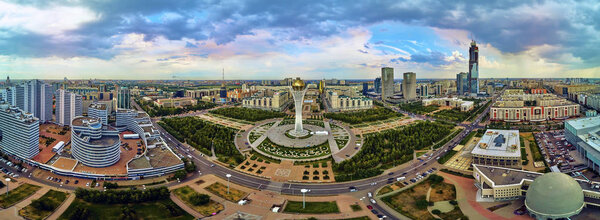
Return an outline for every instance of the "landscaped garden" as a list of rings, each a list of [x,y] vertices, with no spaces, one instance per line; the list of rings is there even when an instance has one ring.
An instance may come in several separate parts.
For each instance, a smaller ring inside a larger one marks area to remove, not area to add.
[[[75,190],[76,198],[67,209],[59,218],[60,220],[75,219],[103,220],[108,219],[159,219],[180,220],[195,219],[169,199],[169,190],[165,187],[158,187],[156,188],[149,188],[145,190],[112,190],[104,191],[79,189]]]
[[[276,157],[292,159],[306,159],[315,158],[323,156],[330,155],[331,153],[328,142],[315,146],[300,148],[294,148],[282,146],[276,144],[271,141],[267,138],[256,148],[262,152]]]
[[[66,199],[69,194],[64,192],[53,190],[49,190],[48,192],[38,199],[34,200],[27,206],[19,210],[19,215],[27,219],[34,219],[38,220],[44,219],[54,212],[54,210],[62,204]]]
[[[337,204],[335,201],[327,202],[305,202],[305,208],[303,208],[303,201],[287,201],[286,205],[283,212],[290,213],[316,214],[339,213],[339,209]]]
[[[216,182],[206,187],[205,189],[210,192],[225,199],[233,202],[237,202],[244,198],[249,194],[245,192],[231,187],[229,189],[229,195],[227,192],[227,185],[221,184],[220,182]]]
[[[226,117],[238,119],[255,122],[255,121],[259,121],[272,118],[280,118],[285,116],[286,114],[281,112],[275,111],[270,111],[258,109],[238,107],[228,107],[226,108],[220,108],[210,111],[210,113],[221,115]]]
[[[205,194],[201,194],[197,192],[188,186],[180,187],[172,191],[178,198],[182,200],[190,207],[201,214],[205,216],[209,216],[214,215],[218,213],[224,209],[223,205],[213,200],[211,200],[209,196]]]
[[[234,166],[244,161],[245,157],[239,152],[234,143],[234,138],[237,130],[205,121],[196,117],[179,117],[175,118],[166,118],[159,122],[159,125],[172,135],[178,140],[186,143],[197,149],[207,155],[212,155],[211,148],[214,147],[214,150],[219,161],[230,164]]]
[[[399,105],[399,108],[405,111],[414,113],[419,114],[426,114],[435,111],[439,109],[439,106],[437,105],[433,105],[423,106],[422,102],[420,101],[416,101],[418,102],[413,102],[402,104]]]
[[[198,104],[181,107],[158,107],[154,105],[151,101],[135,100],[145,112],[151,117],[175,115],[186,113],[192,111],[198,111],[213,108],[217,106],[217,104],[209,102],[197,101]]]
[[[441,122],[422,121],[395,129],[391,129],[377,133],[372,133],[366,136],[362,148],[355,156],[340,163],[334,164],[333,168],[336,173],[335,177],[336,181],[347,181],[365,178],[381,174],[385,168],[404,163],[413,159],[413,154],[414,150],[419,150],[426,149],[443,139],[450,134],[455,125]]]
[[[348,112],[334,113],[324,113],[324,117],[340,121],[351,124],[356,124],[375,121],[384,120],[395,117],[399,117],[403,115],[387,108],[372,108],[374,109],[361,110]]]
[[[8,197],[6,193],[2,193],[0,196],[0,208],[7,208],[15,204],[32,195],[42,187],[39,186],[25,183],[9,191],[8,195]]]
[[[404,190],[382,198],[382,200],[390,207],[402,214],[412,219],[437,219],[430,213],[434,213],[442,219],[460,219],[465,217],[456,202],[456,191],[454,185],[443,182],[443,177],[433,174],[424,181]],[[440,207],[450,206],[450,210],[443,212],[435,208]],[[427,192],[431,189],[429,197],[427,199]],[[431,212],[428,209],[430,206]]]

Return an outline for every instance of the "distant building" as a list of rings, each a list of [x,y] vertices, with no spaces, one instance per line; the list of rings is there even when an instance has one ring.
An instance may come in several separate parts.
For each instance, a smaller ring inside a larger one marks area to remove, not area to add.
[[[381,96],[382,100],[386,100],[394,95],[394,69],[389,67],[383,67],[381,70],[381,74],[382,74],[381,78],[382,84],[382,89]]]
[[[419,87],[419,96],[423,98],[425,98],[429,96],[429,85],[427,84],[421,84]]]
[[[369,109],[373,107],[373,102],[371,99],[367,98],[357,91],[353,91],[352,89],[342,89],[336,88],[338,89],[327,89],[326,94],[326,99],[331,105],[330,111],[345,111],[356,110]]]
[[[0,104],[0,148],[3,152],[18,156],[18,157],[30,159],[37,155],[39,151],[39,119],[35,117],[31,113],[27,113],[16,107],[5,104]]]
[[[457,75],[456,83],[457,87],[457,94],[460,95],[464,95],[468,90],[468,80],[467,78],[468,74],[464,72],[462,72],[458,74]]]
[[[368,91],[368,88],[369,86],[367,82],[363,82],[362,85],[362,93],[363,95],[367,95]]]
[[[242,106],[248,108],[255,108],[259,109],[268,110],[280,111],[286,108],[291,102],[290,96],[289,92],[285,91],[276,91],[268,89],[264,89],[251,96],[242,100]]]
[[[511,90],[509,89],[504,92],[498,100],[492,104],[490,111],[490,120],[515,122],[522,121],[540,121],[562,119],[579,116],[580,114],[580,108],[579,104],[574,103],[553,94],[526,94],[521,90],[517,89]]]
[[[130,91],[128,88],[124,87],[117,89],[117,108],[130,109],[130,100],[131,96]]]
[[[378,77],[374,80],[374,89],[375,93],[381,94],[382,93],[381,84],[381,79],[382,78]]]
[[[37,80],[32,80],[8,88],[4,91],[6,98],[7,103],[29,113],[32,113],[34,117],[38,118],[40,123],[48,122],[52,120],[52,101],[53,93],[52,86],[41,81]]]
[[[55,115],[56,123],[61,125],[66,126],[70,125],[72,119],[77,116],[81,116],[83,112],[82,102],[82,98],[80,95],[66,91],[62,89],[58,89],[55,94],[55,99],[56,103]]]
[[[155,106],[159,107],[172,108],[179,108],[192,105],[196,105],[197,104],[197,100],[193,98],[188,97],[185,97],[181,98],[174,98],[158,99],[153,102]]]
[[[479,54],[478,48],[475,41],[471,41],[471,46],[469,49],[469,66],[468,83],[469,93],[474,94],[478,94],[479,92],[479,83],[478,76],[479,78],[478,67],[478,52]]]
[[[203,89],[199,90],[186,90],[185,97],[190,97],[196,99],[201,99],[205,96],[214,97],[219,95],[220,89]]]
[[[325,80],[320,80],[319,83],[318,90],[319,88],[319,93],[322,94],[325,92],[326,83]]]
[[[473,159],[472,163],[482,165],[496,166],[520,169],[522,167],[521,156],[521,149],[519,135],[519,130],[498,130],[488,129],[480,140],[471,152],[472,158]]]
[[[468,111],[472,110],[474,106],[474,102],[472,101],[465,101],[461,99],[455,97],[449,98],[450,97],[446,97],[442,98],[438,98],[424,99],[422,101],[422,105],[424,106],[435,105],[442,106],[446,106],[454,108],[458,108],[462,111]]]
[[[74,158],[76,159],[84,165],[91,167],[104,167],[111,166],[120,160],[120,145],[121,143],[118,131],[109,129],[105,126],[103,126],[101,121],[97,118],[79,116],[73,119],[71,123],[71,152]]]
[[[407,72],[403,74],[403,80],[402,85],[403,95],[405,100],[413,100],[417,98],[416,89],[417,85],[416,80],[416,73],[412,72]]]

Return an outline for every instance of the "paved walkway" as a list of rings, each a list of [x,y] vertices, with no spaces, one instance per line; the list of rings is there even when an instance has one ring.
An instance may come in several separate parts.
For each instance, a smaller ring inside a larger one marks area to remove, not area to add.
[[[23,200],[12,206],[7,209],[0,210],[0,219],[4,220],[19,219],[23,219],[18,213],[19,210],[29,205],[35,199],[37,199],[44,195],[44,194],[50,190],[50,187],[45,186],[41,186],[43,187],[34,194]]]
[[[55,212],[50,215],[47,219],[48,220],[55,220],[62,215],[75,199],[75,194],[71,193],[67,199],[67,200],[64,201],[63,204],[56,209]]]
[[[331,128],[329,122],[324,122],[325,127],[326,131],[328,131],[329,132],[328,139],[331,152],[333,155],[337,154],[340,150],[333,136],[333,133]]]
[[[170,195],[170,199],[176,204],[180,207],[185,211],[196,218],[200,218],[205,217],[190,207],[181,200],[176,196],[172,193]]]

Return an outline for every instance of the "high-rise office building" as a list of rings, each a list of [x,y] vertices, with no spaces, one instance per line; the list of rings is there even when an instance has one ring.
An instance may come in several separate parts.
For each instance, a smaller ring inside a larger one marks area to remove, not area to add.
[[[379,94],[381,94],[382,90],[381,89],[381,79],[382,78],[378,77],[374,80],[374,91]]]
[[[40,122],[47,122],[52,120],[52,98],[53,94],[51,85],[46,84],[38,80],[33,80],[11,87],[7,89],[7,102],[11,105],[17,107],[25,112],[32,113],[34,117],[38,118]]]
[[[362,94],[365,95],[368,93],[368,84],[367,82],[363,82],[362,87]]]
[[[478,48],[475,41],[471,41],[471,46],[469,49],[469,66],[468,83],[469,93],[474,94],[478,94],[479,92],[478,69]]]
[[[117,90],[117,108],[126,109],[130,109],[130,90],[126,87],[122,87]]]
[[[427,84],[421,84],[419,87],[419,96],[422,97],[427,97],[429,94],[429,85]]]
[[[457,94],[460,95],[464,95],[468,90],[468,78],[467,80],[468,73],[462,72],[458,74],[457,75],[456,81],[457,89]]]
[[[0,146],[4,152],[15,155],[19,157],[28,159],[32,158],[38,154],[39,140],[39,119],[33,116],[33,114],[25,112],[18,108],[7,104],[0,104]]]
[[[56,90],[55,97],[56,102],[55,104],[56,108],[55,110],[56,122],[61,125],[71,125],[71,120],[78,116],[82,115],[82,96],[75,93],[72,93],[62,89]]]
[[[403,74],[403,78],[402,87],[404,99],[408,100],[412,100],[417,98],[416,90],[417,85],[416,80],[416,73],[412,72],[407,72]]]
[[[383,67],[381,70],[382,91],[381,96],[382,100],[388,99],[389,98],[393,96],[394,92],[394,69],[390,67]]]

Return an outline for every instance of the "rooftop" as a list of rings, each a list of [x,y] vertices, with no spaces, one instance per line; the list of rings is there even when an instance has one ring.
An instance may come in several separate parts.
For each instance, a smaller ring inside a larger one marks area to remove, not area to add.
[[[597,117],[590,117],[573,119],[565,121],[565,123],[569,124],[569,125],[578,130],[586,128],[596,127],[599,126],[600,128],[600,116],[595,116]]]
[[[471,153],[478,155],[498,156],[507,157],[519,157],[521,156],[519,136],[519,130],[500,130],[488,129]]]
[[[91,104],[90,104],[89,108],[92,108],[102,110],[106,110],[107,108],[106,104],[102,103],[93,103]]]
[[[100,123],[98,118],[88,117],[84,116],[80,116],[75,118],[74,118],[71,123],[72,126],[86,126],[90,124],[96,123]]]

